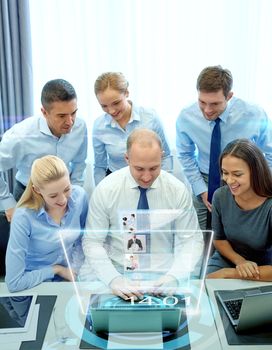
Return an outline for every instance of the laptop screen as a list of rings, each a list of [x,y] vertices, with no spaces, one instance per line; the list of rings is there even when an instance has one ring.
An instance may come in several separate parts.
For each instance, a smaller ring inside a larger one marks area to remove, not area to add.
[[[36,295],[28,295],[24,296],[0,296],[0,333],[11,333],[24,332],[28,330],[29,323],[30,323],[34,308],[36,299]]]
[[[143,298],[138,301],[130,300],[126,301],[110,294],[103,294],[101,295],[95,294],[91,296],[88,312],[92,323],[93,329],[97,332],[150,332],[173,331],[178,329],[183,313],[185,316],[185,309],[186,301],[183,295],[175,295],[163,297],[162,296],[144,295]]]
[[[87,229],[81,234],[86,253],[88,249],[87,258],[80,268],[74,283],[74,288],[82,313],[86,313],[89,303],[90,293],[103,294],[112,293],[109,287],[112,280],[118,274],[123,277],[133,285],[137,285],[139,290],[144,293],[151,294],[154,289],[156,295],[158,284],[164,294],[174,293],[192,295],[196,302],[194,304],[190,312],[197,313],[204,285],[204,278],[212,240],[213,231],[205,231],[183,228],[182,219],[186,213],[181,210],[152,210],[147,213],[136,210],[120,211],[120,215],[112,218],[115,224],[111,227],[96,229]],[[60,237],[68,267],[73,268],[75,262],[68,254],[65,237],[70,232],[60,231]],[[161,282],[164,276],[173,276],[173,281]],[[199,281],[196,288],[195,281]]]
[[[237,332],[248,330],[255,327],[258,327],[264,324],[272,323],[272,316],[271,312],[272,304],[272,286],[263,286],[265,287],[243,289],[233,290],[234,291],[225,290],[215,291],[215,294],[226,313],[232,325]]]

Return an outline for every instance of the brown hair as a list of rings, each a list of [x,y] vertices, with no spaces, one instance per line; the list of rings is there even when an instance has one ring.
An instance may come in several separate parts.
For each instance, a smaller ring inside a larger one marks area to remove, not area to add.
[[[267,162],[261,150],[257,147],[255,143],[247,139],[238,139],[229,143],[225,148],[222,153],[220,157],[220,169],[222,166],[222,161],[226,156],[230,155],[243,160],[248,164],[250,171],[250,180],[251,186],[254,192],[258,195],[264,197],[272,198],[272,176]]]
[[[233,80],[232,75],[230,71],[226,69],[224,69],[219,65],[217,66],[210,66],[203,69],[200,73],[198,77],[196,86],[198,91],[211,92],[216,92],[222,89],[223,93],[226,99],[232,88],[233,82]]]

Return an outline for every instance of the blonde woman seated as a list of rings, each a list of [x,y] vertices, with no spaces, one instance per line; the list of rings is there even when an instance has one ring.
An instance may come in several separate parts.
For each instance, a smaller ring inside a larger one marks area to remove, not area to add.
[[[272,281],[272,178],[270,170],[263,154],[254,143],[246,139],[238,139],[228,144],[220,157],[220,165],[223,179],[226,184],[215,192],[212,205],[212,228],[215,234],[214,245],[216,249],[208,264],[207,278],[227,278],[246,279],[264,281]]]
[[[14,292],[34,287],[44,281],[72,280],[72,274],[76,273],[83,258],[83,254],[81,246],[81,231],[85,226],[88,204],[87,195],[81,187],[71,184],[68,171],[64,162],[56,156],[45,156],[34,161],[32,166],[30,179],[27,185],[26,189],[17,205],[11,224],[10,237],[7,249],[6,260],[6,276],[5,280],[10,291]],[[73,268],[72,272],[68,269],[59,235],[61,230],[67,253]]]

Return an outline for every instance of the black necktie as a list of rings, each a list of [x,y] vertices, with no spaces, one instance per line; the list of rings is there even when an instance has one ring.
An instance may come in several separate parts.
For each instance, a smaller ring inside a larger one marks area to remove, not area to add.
[[[220,123],[221,119],[217,118],[215,121],[215,125],[212,132],[210,150],[210,162],[209,166],[208,187],[208,200],[211,204],[212,200],[212,197],[215,190],[220,187],[220,177],[219,160],[221,149],[221,138]]]

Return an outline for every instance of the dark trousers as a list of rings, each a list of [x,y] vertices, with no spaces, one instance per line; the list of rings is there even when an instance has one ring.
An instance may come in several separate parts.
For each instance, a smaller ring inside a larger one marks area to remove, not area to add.
[[[106,170],[106,176],[110,175],[112,172],[108,167]]]
[[[10,224],[6,218],[5,212],[4,211],[0,211],[0,275],[3,276],[5,275],[5,260],[6,252],[9,236],[10,228]],[[25,189],[24,185],[17,181],[16,182],[14,192],[14,197],[17,202],[21,197]]]
[[[23,185],[23,184],[16,180],[14,191],[13,195],[14,195],[15,200],[18,202],[22,195],[26,187],[26,186]]]
[[[8,242],[9,236],[10,227],[10,223],[7,221],[6,216],[4,211],[1,211],[0,214],[0,275],[3,276],[5,275],[5,262],[6,250]]]

